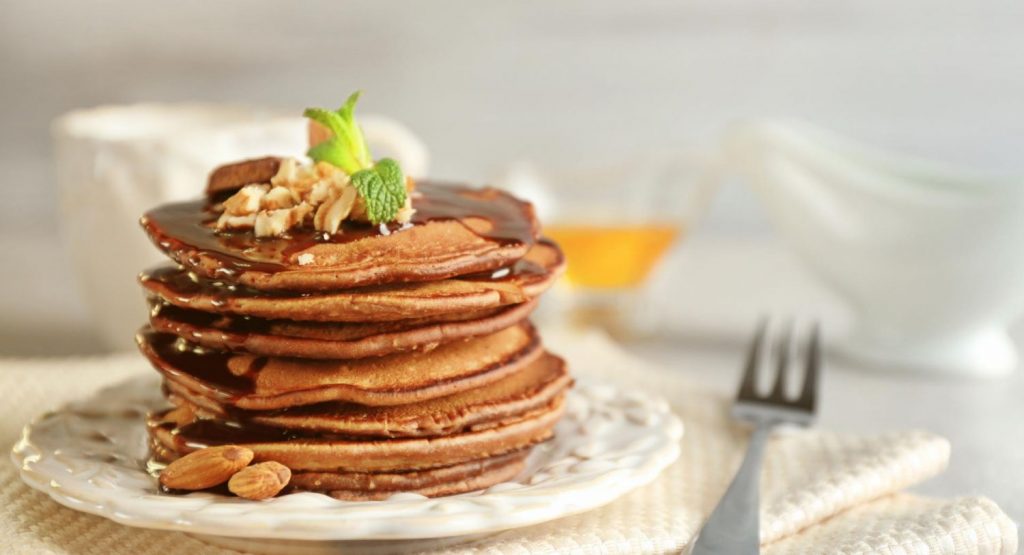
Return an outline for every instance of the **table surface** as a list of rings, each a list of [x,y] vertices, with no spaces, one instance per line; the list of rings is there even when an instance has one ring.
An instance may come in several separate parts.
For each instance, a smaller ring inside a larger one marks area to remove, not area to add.
[[[721,392],[732,393],[738,383],[744,353],[759,315],[819,319],[828,338],[844,333],[850,315],[839,299],[819,285],[785,246],[775,241],[697,240],[685,246],[661,271],[654,289],[659,300],[676,291],[670,311],[657,314],[656,336],[624,343],[637,354],[694,377]],[[946,472],[914,489],[923,494],[947,497],[978,494],[993,498],[1016,522],[1024,519],[1024,369],[1004,378],[988,379],[945,378],[867,367],[829,354],[821,394],[819,426],[841,431],[870,432],[916,428],[936,432],[952,441],[951,464]],[[1024,343],[1024,332],[1018,324],[1011,332],[1018,346]]]
[[[849,318],[843,304],[815,281],[785,247],[775,239],[694,237],[665,261],[648,290],[648,302],[637,309],[650,316],[652,332],[625,341],[626,348],[728,394],[736,387],[744,350],[759,314],[819,319],[828,338],[841,334]],[[1014,520],[1024,521],[1024,402],[1024,375],[1020,372],[1006,378],[983,380],[939,378],[859,367],[856,363],[828,357],[822,391],[819,426],[842,431],[873,432],[918,428],[941,434],[952,442],[952,460],[948,471],[915,489],[920,493],[948,497],[979,494],[993,498]],[[73,283],[60,257],[41,257],[33,267],[7,267],[0,281],[23,284],[18,288],[0,288],[5,317],[0,325],[0,354],[77,354],[90,345],[87,320],[75,300]],[[24,253],[60,249],[47,238],[5,238],[0,243],[9,241]],[[1019,345],[1024,339],[1024,329],[1013,330]]]

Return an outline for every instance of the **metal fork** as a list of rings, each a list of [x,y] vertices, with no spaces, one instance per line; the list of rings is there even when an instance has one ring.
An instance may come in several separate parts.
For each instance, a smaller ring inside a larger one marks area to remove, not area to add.
[[[745,457],[723,497],[704,525],[691,551],[695,555],[746,555],[759,553],[759,479],[762,457],[767,438],[774,427],[780,424],[810,425],[813,421],[821,363],[819,327],[815,324],[812,328],[803,353],[804,380],[799,396],[793,400],[787,397],[787,370],[791,355],[792,323],[776,339],[774,352],[776,376],[773,388],[769,394],[763,395],[757,391],[758,374],[763,371],[762,357],[768,329],[768,321],[761,321],[748,352],[744,375],[732,411],[733,418],[754,425]]]

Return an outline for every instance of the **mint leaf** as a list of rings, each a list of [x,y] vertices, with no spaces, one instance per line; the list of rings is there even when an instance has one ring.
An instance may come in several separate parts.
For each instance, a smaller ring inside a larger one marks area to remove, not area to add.
[[[354,122],[354,108],[362,92],[357,90],[348,97],[342,107],[337,110],[337,113],[345,120],[349,122]]]
[[[355,119],[354,111],[361,92],[356,90],[336,112],[320,108],[307,108],[303,115],[327,127],[333,134],[331,138],[308,149],[308,155],[315,161],[328,163],[340,168],[348,174],[359,195],[365,202],[368,219],[375,225],[394,220],[398,211],[406,202],[405,178],[398,163],[391,159],[383,159],[374,164],[371,157],[363,134]]]
[[[304,112],[304,116],[313,120],[329,129],[335,135],[331,140],[312,147],[307,153],[312,159],[330,163],[339,167],[350,175],[358,171],[372,166],[372,159],[368,150],[363,134],[354,117],[354,109],[360,95],[360,91],[355,91],[338,111],[333,111],[321,108],[307,108]]]
[[[333,137],[309,149],[307,154],[313,159],[319,162],[326,162],[340,168],[350,174],[359,171],[361,167],[358,162],[352,157],[350,152],[342,145],[340,145],[341,141],[337,137]]]
[[[395,219],[398,211],[405,203],[407,195],[404,176],[399,165],[393,159],[382,159],[370,169],[365,169],[351,175],[351,181],[365,202],[368,219],[375,225]]]
[[[354,109],[362,91],[356,91],[350,95],[343,106],[337,110],[337,114],[344,124],[342,130],[339,134],[346,142],[347,146],[352,153],[354,158],[358,159],[363,168],[371,166],[372,162],[363,134],[354,117]]]
[[[328,128],[335,135],[341,135],[346,124],[342,117],[337,113],[321,108],[308,108],[304,111],[303,116],[313,120]]]

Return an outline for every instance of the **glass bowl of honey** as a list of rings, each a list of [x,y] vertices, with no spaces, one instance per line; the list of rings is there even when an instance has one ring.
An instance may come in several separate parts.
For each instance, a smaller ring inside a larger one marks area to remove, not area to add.
[[[504,185],[534,201],[542,222],[544,235],[558,242],[567,257],[567,271],[559,288],[554,310],[548,310],[546,316],[561,318],[565,323],[602,326],[617,335],[627,335],[644,327],[641,293],[662,260],[695,226],[706,209],[719,181],[720,165],[713,156],[697,152],[661,151],[631,157],[626,160],[586,167],[543,171],[520,165],[508,175]]]

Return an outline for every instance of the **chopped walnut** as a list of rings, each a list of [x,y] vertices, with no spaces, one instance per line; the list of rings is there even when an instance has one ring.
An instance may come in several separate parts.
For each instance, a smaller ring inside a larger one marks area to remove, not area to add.
[[[231,215],[226,212],[219,218],[217,225],[218,229],[231,228],[253,228],[256,223],[257,213],[253,213],[244,215],[236,216]]]
[[[292,192],[285,187],[279,186],[275,186],[261,199],[260,206],[262,209],[271,210],[291,208],[298,199],[294,198]]]
[[[224,202],[224,213],[233,216],[244,216],[252,214],[260,210],[261,200],[270,188],[266,185],[252,184],[244,187],[231,197]]]
[[[328,163],[302,164],[297,160],[289,158],[281,161],[277,172],[268,183],[247,185],[223,202],[224,211],[217,222],[216,229],[252,229],[255,235],[261,237],[281,236],[292,228],[306,226],[331,234],[340,233],[342,221],[348,220],[368,222],[364,203],[344,171]],[[414,211],[411,206],[411,199],[407,199],[405,206],[399,210],[396,219],[400,224],[408,223]]]
[[[281,235],[289,229],[301,224],[304,219],[313,209],[307,204],[303,203],[293,208],[286,208],[265,210],[261,210],[256,216],[254,231],[257,236],[276,236]]]
[[[336,194],[337,189],[334,190],[330,196],[337,198],[329,199],[320,205],[314,217],[314,226],[316,230],[335,234],[338,230],[342,221],[349,216],[357,196],[355,188],[348,186],[340,190],[340,193]]]

